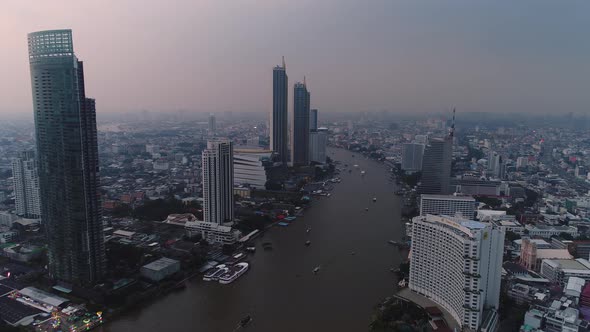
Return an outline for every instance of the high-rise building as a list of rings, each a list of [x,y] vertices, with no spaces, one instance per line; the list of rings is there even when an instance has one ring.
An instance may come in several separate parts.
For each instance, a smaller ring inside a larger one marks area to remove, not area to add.
[[[216,119],[214,114],[210,114],[209,116],[208,123],[208,132],[209,136],[215,136],[217,127],[216,126]]]
[[[446,137],[441,139],[431,139],[425,148],[422,165],[422,174],[418,191],[421,194],[450,194],[450,183],[452,156],[452,151],[453,147],[452,142],[452,137]]]
[[[310,131],[317,130],[318,128],[318,110],[316,109],[311,109],[310,112]]]
[[[424,152],[424,144],[412,143],[407,143],[403,145],[402,156],[402,162],[401,166],[402,170],[410,172],[417,172],[422,170],[422,164]]]
[[[234,198],[233,194],[234,178],[233,149],[233,144],[230,140],[224,139],[216,139],[207,141],[207,147],[202,154],[203,203],[204,217],[206,222],[218,224],[231,223],[234,218]]]
[[[270,123],[271,127],[270,134],[270,146],[273,151],[278,154],[281,162],[285,165],[287,164],[289,158],[288,145],[288,77],[286,73],[286,65],[283,57],[282,66],[276,66],[273,70],[273,106]]]
[[[100,182],[98,155],[95,100],[85,97],[83,62],[77,59],[74,53],[71,30],[51,30],[31,33],[28,36],[28,45],[35,124],[39,180],[41,197],[41,215],[48,241],[49,274],[53,279],[69,284],[89,286],[102,279],[105,269],[105,249],[99,189]]]
[[[494,331],[498,320],[497,311],[499,302],[504,239],[505,234],[502,228],[494,223],[485,223],[442,216],[427,215],[413,218],[409,284],[410,290],[427,297],[447,310],[462,327],[475,331],[480,331],[479,327],[486,331]]]
[[[316,130],[312,130],[310,133],[310,160],[314,162],[322,163],[326,163],[327,155],[326,150],[328,139],[328,128],[321,127]]]
[[[456,216],[460,216],[463,218],[472,219],[475,215],[476,202],[474,198],[470,196],[446,195],[434,195],[422,194],[420,201],[420,215],[424,216],[428,214],[439,215],[444,215],[453,217]]]
[[[38,170],[34,151],[23,151],[20,155],[12,160],[12,168],[15,199],[16,211],[17,215],[27,218],[39,218],[41,214],[41,208]]]
[[[309,140],[310,128],[310,94],[307,89],[305,81],[302,83],[297,82],[294,86],[294,105],[293,138],[292,159],[293,165],[308,165],[310,160]]]

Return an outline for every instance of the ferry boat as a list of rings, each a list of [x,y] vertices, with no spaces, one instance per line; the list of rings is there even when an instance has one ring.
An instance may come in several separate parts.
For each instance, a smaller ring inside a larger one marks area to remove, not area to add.
[[[398,242],[393,240],[389,240],[388,243],[394,245],[398,245]]]
[[[307,228],[306,233],[310,233],[311,232],[311,228]]]
[[[361,171],[360,175],[361,173],[361,176],[363,176],[367,173],[364,171],[365,170]]]
[[[214,281],[218,280],[220,276],[227,272],[228,270],[227,266],[225,264],[221,264],[211,269],[203,276],[203,280],[206,281]]]
[[[320,269],[320,266],[318,266],[313,269],[313,273],[315,274],[319,273]]]
[[[249,266],[249,264],[245,262],[241,262],[229,268],[228,271],[219,277],[219,283],[224,284],[228,284],[236,280],[237,279],[248,270]]]
[[[248,246],[250,247],[246,247],[246,251],[250,252],[254,252],[256,251],[256,247],[254,246]]]
[[[376,202],[377,200],[377,198],[375,196],[373,199],[373,202]]]
[[[311,241],[309,240],[305,242],[305,245],[308,246],[311,244]]]

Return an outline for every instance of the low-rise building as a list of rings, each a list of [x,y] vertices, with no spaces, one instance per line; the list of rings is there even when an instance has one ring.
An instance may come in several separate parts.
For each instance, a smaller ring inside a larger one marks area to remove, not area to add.
[[[164,257],[145,265],[140,268],[140,275],[152,281],[160,281],[169,276],[172,275],[180,270],[180,262],[176,260]]]
[[[577,227],[571,226],[566,226],[542,225],[536,224],[538,225],[526,225],[525,229],[530,237],[536,236],[549,239],[553,236],[558,236],[563,233],[571,235],[572,237],[576,237],[579,235]]]
[[[193,222],[186,222],[185,227],[188,236],[193,236],[199,234],[209,243],[234,244],[240,237],[240,232],[231,228],[233,227],[210,222],[202,221],[195,221]]]
[[[585,259],[544,259],[541,265],[541,274],[553,282],[559,283],[563,288],[570,277],[578,277],[586,280],[590,280],[590,262]]]

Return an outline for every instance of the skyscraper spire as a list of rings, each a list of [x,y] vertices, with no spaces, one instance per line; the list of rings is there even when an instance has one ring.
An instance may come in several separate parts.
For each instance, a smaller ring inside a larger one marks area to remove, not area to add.
[[[451,129],[449,135],[450,138],[452,138],[454,137],[455,123],[455,108],[453,108],[453,113]]]
[[[283,69],[286,69],[285,58],[286,57],[282,56],[282,65]]]
[[[303,85],[306,87],[306,78],[304,75]]]

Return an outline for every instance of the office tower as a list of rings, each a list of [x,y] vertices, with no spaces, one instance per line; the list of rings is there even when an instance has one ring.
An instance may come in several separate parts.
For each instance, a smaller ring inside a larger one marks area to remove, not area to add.
[[[293,165],[301,166],[308,165],[310,156],[309,145],[309,137],[310,132],[309,128],[310,120],[310,94],[308,92],[305,81],[302,83],[297,82],[294,86],[294,109],[293,114],[294,118],[293,125],[293,138],[292,159]]]
[[[422,163],[424,152],[424,144],[412,143],[407,143],[403,145],[402,156],[402,164],[401,166],[402,170],[410,172],[417,172],[422,170]]]
[[[410,290],[427,297],[447,310],[456,321],[464,328],[478,332],[483,323],[488,331],[495,331],[494,326],[498,318],[496,312],[499,302],[504,236],[504,230],[493,222],[484,223],[440,216],[428,215],[413,218],[409,284]]]
[[[321,127],[316,130],[312,130],[310,133],[310,160],[314,162],[322,163],[326,163],[327,156],[326,149],[328,141],[328,128]]]
[[[316,109],[311,109],[310,112],[310,131],[313,130],[317,130],[318,128],[318,110]]]
[[[247,185],[252,188],[261,189],[265,189],[268,178],[267,170],[271,163],[271,158],[272,152],[267,150],[236,150],[233,157],[234,173],[234,184],[238,186],[243,185],[241,186]]]
[[[270,146],[273,151],[279,155],[279,159],[285,166],[287,163],[289,158],[288,145],[288,77],[286,73],[286,65],[283,57],[282,66],[276,66],[273,70],[273,106],[270,123],[271,127],[270,134]]]
[[[215,139],[207,141],[207,147],[202,154],[202,162],[203,196],[204,200],[203,204],[204,218],[206,222],[220,224],[233,222],[234,216],[234,198],[233,194],[234,176],[233,153],[233,144],[230,140],[224,139]]]
[[[450,194],[450,183],[452,156],[452,139],[447,138],[440,139],[440,138],[430,140],[425,148],[422,165],[422,174],[419,186],[418,187],[418,193],[423,194]]]
[[[100,183],[97,138],[95,100],[85,96],[83,63],[77,59],[74,53],[71,30],[53,30],[29,33],[28,43],[37,150],[38,169],[41,198],[41,216],[46,232],[48,244],[49,272],[51,277],[59,282],[85,286],[93,285],[103,277],[105,269],[105,252],[100,195],[98,190]]]
[[[415,143],[422,144],[424,145],[428,143],[428,135],[416,135],[414,141]]]
[[[37,166],[34,151],[24,151],[17,157],[12,160],[12,166],[13,180],[15,196],[16,214],[26,218],[39,218],[41,213],[41,207],[39,187],[39,180]]]
[[[476,204],[477,204],[474,198],[470,196],[446,195],[428,195],[422,194],[420,201],[420,215],[424,216],[428,214],[451,216],[451,217],[460,216],[464,218],[470,219],[474,218]]]
[[[208,132],[209,136],[215,136],[216,134],[216,119],[214,114],[210,114],[209,116],[208,123]]]

